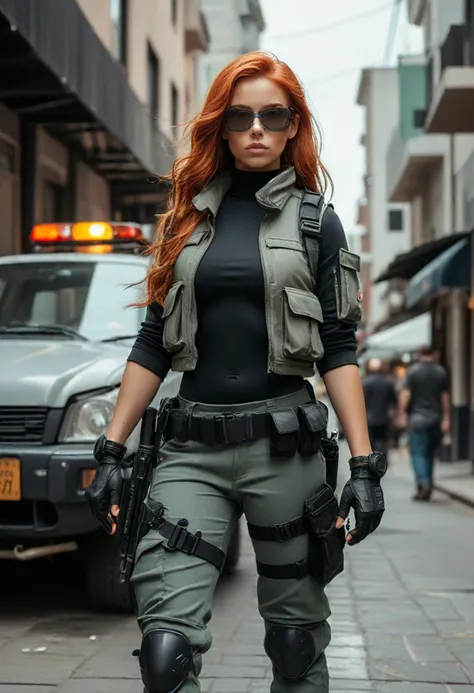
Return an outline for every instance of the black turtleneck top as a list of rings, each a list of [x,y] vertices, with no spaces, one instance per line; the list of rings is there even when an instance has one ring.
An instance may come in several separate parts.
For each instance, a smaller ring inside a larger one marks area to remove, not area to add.
[[[257,202],[254,194],[275,176],[276,172],[246,172],[234,169],[232,185],[222,202],[215,221],[215,236],[198,267],[195,284],[198,324],[196,343],[199,356],[195,370],[183,373],[180,394],[186,399],[199,402],[227,404],[255,401],[281,396],[300,389],[304,378],[267,373],[268,340],[265,316],[264,281],[259,248],[259,228],[266,211]],[[337,261],[340,247],[347,248],[347,241],[337,214],[329,207],[326,211],[321,229],[322,237],[317,285],[317,294],[322,307],[324,321],[319,327],[325,355],[316,365],[321,375],[334,368],[348,364],[356,364],[356,325],[338,321],[332,271]],[[150,305],[129,359],[145,367],[164,379],[171,366],[171,356],[163,347],[162,335],[163,331],[162,307],[156,303]]]

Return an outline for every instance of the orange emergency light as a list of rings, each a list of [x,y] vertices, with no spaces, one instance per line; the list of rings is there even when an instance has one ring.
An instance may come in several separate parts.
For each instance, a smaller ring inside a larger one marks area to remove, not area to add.
[[[140,226],[135,224],[118,222],[111,222],[95,221],[91,222],[45,224],[34,225],[30,236],[31,243],[44,245],[53,244],[58,245],[73,244],[94,244],[130,241],[141,241],[145,240]]]

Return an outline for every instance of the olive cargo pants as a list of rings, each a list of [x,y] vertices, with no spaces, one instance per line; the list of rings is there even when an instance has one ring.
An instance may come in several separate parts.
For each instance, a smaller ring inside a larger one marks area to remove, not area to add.
[[[203,538],[226,552],[230,538],[243,511],[249,522],[264,526],[287,522],[303,514],[303,501],[325,482],[325,465],[321,452],[309,457],[271,458],[269,452],[269,440],[265,438],[252,442],[228,446],[222,445],[208,446],[200,442],[170,440],[162,448],[150,492],[150,499],[164,503],[166,519],[175,523],[182,518],[189,520],[189,532],[201,531]],[[209,650],[212,640],[209,624],[214,591],[219,575],[215,567],[201,559],[167,547],[167,542],[156,530],[149,530],[137,548],[136,565],[132,578],[138,610],[138,622],[143,635],[156,628],[172,629],[188,637],[198,667],[202,654]],[[329,689],[327,666],[324,651],[330,640],[330,628],[326,621],[331,612],[323,589],[310,576],[299,580],[272,579],[260,576],[258,580],[259,610],[267,629],[275,625],[299,626],[311,633],[317,656],[304,679],[292,682],[282,677],[275,668],[271,693],[327,693]],[[256,558],[263,563],[282,564],[300,561],[308,556],[308,535],[303,535],[281,543],[253,541]],[[307,390],[280,398],[242,405],[225,406],[225,413],[260,412],[296,406],[309,401]],[[194,415],[222,415],[224,407],[191,403],[181,400],[181,406],[192,409]],[[178,693],[197,693],[201,688],[194,675],[190,674]]]

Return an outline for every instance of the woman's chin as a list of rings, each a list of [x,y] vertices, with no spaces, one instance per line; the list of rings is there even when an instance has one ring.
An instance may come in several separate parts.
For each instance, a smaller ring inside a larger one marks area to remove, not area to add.
[[[253,155],[242,157],[241,161],[236,159],[236,167],[242,170],[255,171],[275,170],[279,168],[279,161],[267,155],[259,156]]]

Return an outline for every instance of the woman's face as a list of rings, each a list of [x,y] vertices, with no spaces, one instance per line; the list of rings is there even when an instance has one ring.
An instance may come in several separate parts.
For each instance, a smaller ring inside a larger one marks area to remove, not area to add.
[[[229,106],[229,113],[224,115],[223,136],[228,142],[230,150],[234,157],[236,168],[249,171],[270,171],[280,168],[280,161],[287,142],[296,135],[300,116],[284,109],[289,109],[289,100],[284,90],[267,77],[243,78],[236,85]],[[260,113],[261,118],[253,117],[252,113]]]

